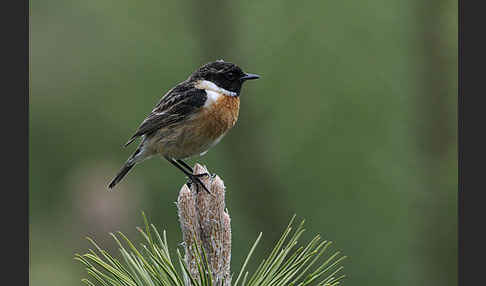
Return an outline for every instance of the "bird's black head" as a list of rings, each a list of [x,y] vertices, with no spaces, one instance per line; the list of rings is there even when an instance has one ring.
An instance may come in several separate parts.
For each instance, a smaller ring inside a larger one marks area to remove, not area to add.
[[[254,74],[250,74],[243,72],[241,68],[234,64],[229,62],[226,62],[222,60],[217,61],[211,62],[206,64],[201,67],[191,75],[191,79],[196,81],[199,80],[204,80],[209,81],[213,83],[219,87],[232,92],[239,94],[242,85],[246,80],[257,79],[260,77]]]

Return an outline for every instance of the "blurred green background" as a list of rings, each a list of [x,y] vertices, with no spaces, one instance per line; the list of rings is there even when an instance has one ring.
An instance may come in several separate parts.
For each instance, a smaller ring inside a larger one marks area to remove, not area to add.
[[[178,192],[185,180],[182,174],[163,160],[152,159],[136,167],[113,193],[104,188],[136,146],[121,147],[163,94],[202,64],[221,58],[238,64],[246,71],[260,74],[263,78],[248,83],[243,87],[239,122],[223,141],[205,156],[188,162],[201,162],[223,178],[227,187],[227,204],[232,220],[233,244],[232,271],[239,269],[251,245],[261,230],[264,234],[250,269],[267,253],[293,214],[306,219],[307,231],[303,243],[317,233],[334,242],[333,247],[350,257],[344,263],[345,285],[457,285],[457,158],[456,154],[457,44],[457,2],[452,0],[410,1],[181,1],[46,0],[30,2],[30,180],[29,206],[30,226],[30,283],[35,286],[81,285],[80,279],[87,276],[81,264],[73,260],[74,252],[84,253],[92,246],[83,238],[89,235],[116,254],[118,249],[107,232],[122,231],[135,241],[140,241],[135,227],[143,224],[140,212],[144,210],[158,229],[167,229],[170,243],[175,250],[181,240],[175,204]]]

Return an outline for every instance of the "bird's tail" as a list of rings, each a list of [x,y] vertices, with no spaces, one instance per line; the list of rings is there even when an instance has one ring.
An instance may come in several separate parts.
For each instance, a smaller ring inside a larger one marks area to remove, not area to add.
[[[127,162],[121,169],[118,173],[113,179],[108,186],[109,189],[111,189],[122,180],[133,167],[136,164],[134,163]]]
[[[121,181],[136,164],[143,160],[145,156],[142,153],[140,145],[127,161],[117,174],[112,180],[108,186],[109,189],[111,189]]]

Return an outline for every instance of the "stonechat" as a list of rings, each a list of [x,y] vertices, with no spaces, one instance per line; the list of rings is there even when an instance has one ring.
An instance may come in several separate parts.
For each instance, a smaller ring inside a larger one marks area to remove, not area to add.
[[[235,124],[238,118],[240,102],[240,93],[243,83],[248,80],[259,79],[258,75],[243,72],[241,68],[232,63],[219,60],[204,65],[191,74],[188,78],[171,89],[162,97],[151,112],[140,125],[134,134],[125,145],[125,147],[141,136],[140,144],[108,186],[110,190],[124,178],[127,173],[137,164],[156,155],[160,155],[185,174],[193,182],[203,187],[205,191],[210,192],[198,177],[209,174],[194,175],[191,167],[182,160],[198,155],[203,155],[212,147],[216,145]]]

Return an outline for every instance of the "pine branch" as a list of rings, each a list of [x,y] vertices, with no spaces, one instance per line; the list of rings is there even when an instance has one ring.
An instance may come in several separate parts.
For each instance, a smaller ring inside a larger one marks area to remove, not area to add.
[[[342,269],[341,263],[344,258],[338,251],[327,257],[330,241],[322,241],[318,234],[304,246],[299,246],[299,239],[304,231],[302,221],[292,233],[295,215],[291,220],[273,249],[252,274],[245,270],[262,236],[261,232],[250,250],[234,282],[230,272],[231,244],[231,233],[230,218],[225,206],[225,187],[223,181],[217,176],[207,176],[200,179],[212,193],[208,194],[203,190],[197,193],[194,183],[190,188],[185,185],[181,188],[177,203],[179,219],[184,241],[184,257],[177,248],[177,261],[173,262],[170,254],[165,231],[161,235],[153,224],[150,224],[142,212],[145,228],[137,228],[144,240],[137,247],[122,233],[110,234],[119,246],[121,259],[116,258],[98,245],[93,239],[88,238],[97,251],[90,250],[85,255],[75,254],[75,259],[82,263],[93,280],[84,279],[80,280],[87,285],[122,286],[281,286],[333,286],[339,284],[344,275],[338,275]],[[195,175],[208,172],[204,166],[197,164],[194,168]]]

